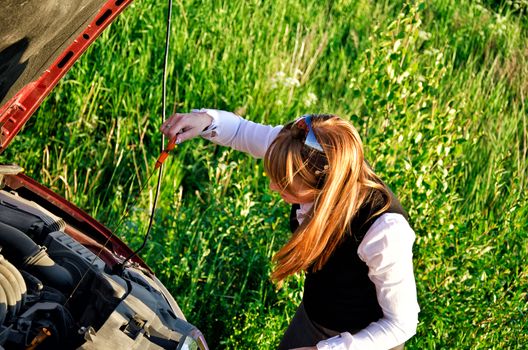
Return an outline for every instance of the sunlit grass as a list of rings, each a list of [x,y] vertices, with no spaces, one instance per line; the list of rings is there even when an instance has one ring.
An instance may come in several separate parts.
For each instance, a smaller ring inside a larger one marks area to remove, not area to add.
[[[522,349],[528,342],[528,280],[525,268],[528,251],[527,143],[526,96],[528,92],[527,19],[521,7],[495,6],[493,2],[437,0],[413,7],[398,1],[377,2],[360,0],[328,2],[300,1],[179,2],[175,5],[169,80],[169,113],[199,107],[210,107],[234,110],[252,120],[279,124],[308,112],[333,112],[351,120],[363,136],[370,162],[399,196],[409,212],[417,237],[415,248],[415,271],[421,308],[418,334],[407,344],[407,349]],[[294,277],[279,291],[269,282],[272,255],[288,237],[288,207],[268,191],[261,162],[201,140],[182,144],[167,162],[152,238],[142,254],[174,294],[188,318],[204,332],[213,349],[275,348],[302,295],[302,277]],[[140,245],[147,224],[155,183],[138,198],[137,191],[147,178],[158,154],[165,7],[154,1],[137,1],[123,14],[66,76],[2,158],[22,165],[29,174],[70,199],[112,228],[127,207],[131,208],[126,224],[116,233],[135,248]]]

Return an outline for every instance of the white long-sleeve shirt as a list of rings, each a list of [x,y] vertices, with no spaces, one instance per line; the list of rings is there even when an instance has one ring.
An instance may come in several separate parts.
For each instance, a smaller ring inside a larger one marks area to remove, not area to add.
[[[377,299],[383,313],[383,317],[355,334],[344,332],[339,336],[322,341],[317,344],[318,350],[342,349],[353,350],[377,350],[390,349],[403,343],[415,334],[418,321],[419,306],[417,302],[416,286],[413,272],[412,249],[415,238],[414,232],[402,215],[395,213],[385,213],[375,221],[365,235],[357,251],[358,256],[368,265],[368,276],[375,286]],[[211,125],[201,136],[221,145],[251,154],[254,158],[263,158],[268,147],[281,130],[283,126],[268,126],[246,120],[230,112],[211,109],[202,109],[214,119]],[[306,203],[296,212],[300,224],[313,203]]]

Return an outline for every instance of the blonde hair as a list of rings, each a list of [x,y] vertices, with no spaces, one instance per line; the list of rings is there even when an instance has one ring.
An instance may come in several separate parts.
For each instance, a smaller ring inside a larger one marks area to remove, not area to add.
[[[306,133],[293,124],[286,125],[270,146],[265,155],[265,169],[271,181],[277,184],[281,190],[294,195],[292,184],[301,184],[315,200],[310,216],[298,227],[289,240],[272,258],[276,265],[271,276],[273,280],[280,283],[287,276],[305,270],[317,271],[321,269],[342,240],[351,221],[364,203],[370,200],[375,190],[380,191],[385,199],[385,205],[371,216],[379,214],[388,209],[391,203],[389,191],[383,183],[364,160],[363,144],[357,131],[349,122],[332,115],[312,115],[311,122],[313,131],[325,153],[318,152],[304,144]]]

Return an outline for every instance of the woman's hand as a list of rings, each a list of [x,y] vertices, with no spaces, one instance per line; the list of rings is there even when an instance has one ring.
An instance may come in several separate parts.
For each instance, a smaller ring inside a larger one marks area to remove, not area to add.
[[[212,118],[206,112],[196,111],[189,113],[177,113],[173,115],[164,122],[160,128],[160,130],[167,138],[171,139],[177,136],[176,143],[180,143],[186,140],[196,137],[206,128],[212,123]]]

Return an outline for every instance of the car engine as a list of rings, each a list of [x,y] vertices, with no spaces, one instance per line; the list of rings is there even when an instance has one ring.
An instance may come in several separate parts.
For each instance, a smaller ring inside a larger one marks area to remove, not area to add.
[[[64,232],[67,225],[63,219],[54,215],[34,202],[22,198],[15,192],[0,189],[0,349],[68,349],[72,348],[89,349],[200,349],[201,333],[186,321],[179,308],[159,281],[137,267],[130,266],[115,272],[93,252]]]

